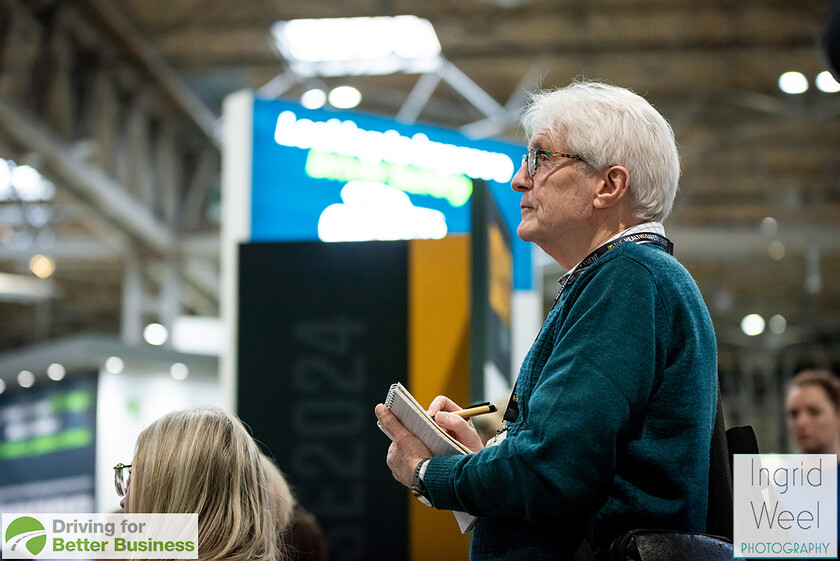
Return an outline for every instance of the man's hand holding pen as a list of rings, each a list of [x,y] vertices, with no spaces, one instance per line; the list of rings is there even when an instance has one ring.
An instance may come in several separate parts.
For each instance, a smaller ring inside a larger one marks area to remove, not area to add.
[[[387,463],[395,479],[407,487],[411,487],[411,481],[418,463],[433,456],[428,448],[416,437],[408,431],[391,411],[380,403],[374,411],[381,426],[394,438],[388,450]],[[428,413],[442,429],[446,430],[457,440],[474,452],[481,450],[484,446],[469,417],[495,411],[497,406],[487,403],[462,409],[453,401],[447,397],[438,395],[429,407]]]
[[[448,431],[453,437],[474,452],[478,452],[484,447],[482,441],[470,419],[472,415],[463,416],[467,411],[477,415],[495,411],[495,407],[488,403],[463,409],[445,396],[438,396],[432,402],[427,412],[441,428]]]

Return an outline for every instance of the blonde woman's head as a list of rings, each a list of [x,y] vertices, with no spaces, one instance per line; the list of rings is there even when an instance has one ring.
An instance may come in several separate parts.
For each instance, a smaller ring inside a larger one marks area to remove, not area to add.
[[[280,531],[288,530],[292,522],[292,512],[296,501],[286,480],[285,477],[275,463],[265,455],[261,453],[261,461],[266,474],[270,491],[277,506],[278,515],[276,520],[277,526]]]
[[[216,408],[198,408],[172,412],[155,421],[139,435],[133,460],[130,488],[126,503],[127,511],[133,513],[198,513],[199,530],[199,560],[275,560],[281,555],[277,526],[278,517],[289,516],[272,497],[266,473],[256,444],[237,417]]]

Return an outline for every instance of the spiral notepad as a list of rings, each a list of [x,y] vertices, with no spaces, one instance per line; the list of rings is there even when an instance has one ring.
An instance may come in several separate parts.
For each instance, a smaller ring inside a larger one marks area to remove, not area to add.
[[[468,454],[472,453],[469,449],[436,424],[411,394],[400,382],[391,385],[384,403],[410,432],[422,441],[434,455]],[[469,531],[473,526],[477,518],[467,513],[454,511],[454,513],[462,533]],[[382,430],[393,440],[393,436],[383,429]]]

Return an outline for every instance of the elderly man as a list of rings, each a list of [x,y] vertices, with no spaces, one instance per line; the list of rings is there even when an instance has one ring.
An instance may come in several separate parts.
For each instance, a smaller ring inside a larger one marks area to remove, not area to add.
[[[699,532],[705,530],[710,442],[716,404],[716,343],[710,317],[694,280],[673,257],[662,223],[672,207],[679,179],[679,159],[671,126],[647,101],[627,89],[583,81],[555,91],[534,94],[522,121],[531,142],[511,186],[521,194],[521,222],[516,233],[524,240],[534,242],[569,272],[561,278],[557,299],[521,367],[506,415],[506,430],[484,449],[470,422],[448,413],[460,408],[445,397],[436,398],[429,409],[439,424],[476,452],[466,456],[434,456],[381,404],[375,410],[380,423],[395,437],[386,460],[396,480],[424,495],[435,508],[464,511],[478,516],[471,548],[471,559],[568,559],[581,547],[599,557],[622,531],[643,526]]]

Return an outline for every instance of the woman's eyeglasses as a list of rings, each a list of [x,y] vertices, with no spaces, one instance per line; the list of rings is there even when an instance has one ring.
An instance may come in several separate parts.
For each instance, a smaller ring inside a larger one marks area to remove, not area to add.
[[[114,467],[115,473],[115,477],[114,481],[116,492],[120,497],[124,497],[127,491],[130,479],[131,471],[131,465],[127,465],[119,463]]]

